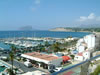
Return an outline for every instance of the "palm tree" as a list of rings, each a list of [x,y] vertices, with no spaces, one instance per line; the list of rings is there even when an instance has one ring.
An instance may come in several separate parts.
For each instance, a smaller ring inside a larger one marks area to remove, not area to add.
[[[50,45],[48,41],[46,41],[45,44],[46,47],[50,46]]]
[[[16,49],[18,49],[13,45],[11,45],[11,51],[14,53],[16,53]]]
[[[11,47],[11,52],[9,54],[10,59],[12,66],[11,71],[11,75],[14,75],[13,70],[13,65],[14,55],[16,52],[16,48],[13,44]]]
[[[15,75],[12,71],[12,69],[10,68],[8,70],[7,68],[7,72],[10,74],[8,75]]]
[[[57,41],[54,45],[53,43],[54,52],[56,52],[60,51],[60,47],[58,46],[60,46],[58,42]]]
[[[12,51],[11,51],[9,55],[12,66],[11,71],[12,69],[11,74],[13,75],[13,65],[14,55]]]

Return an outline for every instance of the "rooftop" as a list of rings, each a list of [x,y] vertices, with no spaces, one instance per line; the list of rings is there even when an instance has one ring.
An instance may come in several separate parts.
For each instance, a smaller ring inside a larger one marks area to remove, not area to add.
[[[34,57],[45,60],[50,61],[58,59],[60,57],[49,55],[37,52],[33,52],[31,53],[26,53],[25,55],[31,56]]]
[[[83,53],[82,52],[77,54],[80,56],[83,56]]]

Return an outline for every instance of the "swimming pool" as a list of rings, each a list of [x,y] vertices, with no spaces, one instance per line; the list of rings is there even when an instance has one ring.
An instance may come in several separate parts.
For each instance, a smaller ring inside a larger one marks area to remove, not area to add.
[[[4,71],[6,68],[7,67],[0,66],[0,72]]]
[[[2,72],[7,68],[11,68],[6,64],[4,64],[4,63],[0,61],[0,72]]]

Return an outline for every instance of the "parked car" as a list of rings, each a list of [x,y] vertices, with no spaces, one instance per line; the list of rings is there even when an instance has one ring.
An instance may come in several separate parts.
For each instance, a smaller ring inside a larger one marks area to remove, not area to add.
[[[24,61],[24,65],[29,68],[30,67],[32,67],[32,65],[29,61],[26,61],[25,63]]]
[[[49,70],[50,73],[54,73],[56,71],[52,70]]]
[[[57,67],[53,70],[56,72],[57,72],[63,69],[62,67]]]
[[[19,57],[22,55],[19,53],[17,54],[15,55]]]

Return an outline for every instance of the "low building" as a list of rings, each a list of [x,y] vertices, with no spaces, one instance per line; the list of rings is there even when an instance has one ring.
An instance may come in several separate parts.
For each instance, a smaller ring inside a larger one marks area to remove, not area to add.
[[[77,53],[79,54],[75,55],[74,60],[79,61],[83,61],[84,60],[83,53]]]
[[[85,51],[80,53],[79,53],[76,55],[75,56],[74,60],[80,61],[84,61],[88,59],[90,59],[90,52],[89,51]]]
[[[43,67],[47,69],[52,69],[50,68],[60,66],[62,61],[63,61],[62,57],[53,56],[52,54],[49,55],[37,52],[31,52],[33,53],[28,53],[20,55],[22,56],[22,57],[30,60],[32,64],[37,64],[38,67]]]
[[[97,55],[100,55],[100,51],[95,51],[97,52],[93,52],[92,55],[93,57]]]

